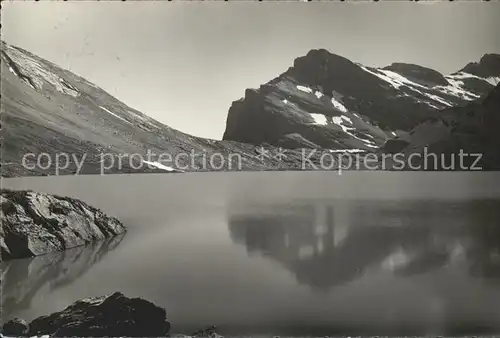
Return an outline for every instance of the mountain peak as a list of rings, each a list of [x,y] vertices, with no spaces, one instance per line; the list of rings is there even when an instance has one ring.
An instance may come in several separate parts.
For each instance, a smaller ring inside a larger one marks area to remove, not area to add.
[[[299,57],[294,61],[294,67],[303,63],[307,63],[309,64],[314,63],[318,65],[331,63],[338,62],[347,62],[352,63],[350,60],[337,54],[332,53],[324,48],[318,49],[313,49],[308,52],[305,56]]]
[[[315,49],[311,49],[306,55],[306,56],[323,55],[331,55],[333,54],[324,48],[317,48]]]
[[[466,104],[490,92],[494,83],[490,74],[484,78],[468,74],[459,74],[455,76],[445,76],[436,70],[413,64],[396,62],[384,68],[367,67],[324,49],[311,49],[306,54],[295,59],[293,65],[285,72],[255,90],[247,90],[243,99],[233,102],[229,110],[223,139],[259,145],[264,143],[288,148],[317,146],[326,149],[354,149],[366,151],[373,151],[390,138],[396,136],[395,131],[403,132],[411,130],[423,120],[437,116],[442,109]],[[481,67],[495,67],[497,58],[493,55],[486,55],[481,61]]]
[[[480,60],[480,63],[483,64],[495,63],[496,64],[500,63],[500,54],[492,53],[485,53]]]
[[[482,56],[479,62],[472,62],[467,64],[461,71],[467,73],[486,78],[494,76],[500,76],[500,54],[491,53],[487,53]]]
[[[309,51],[306,55],[296,58],[292,67],[287,70],[284,75],[293,77],[299,83],[311,86],[321,86],[325,93],[331,93],[332,90],[341,91],[341,87],[351,87],[356,78],[359,78],[364,71],[355,63],[344,57],[330,52],[325,49],[314,49]]]
[[[332,57],[339,56],[323,48],[318,48],[320,49],[311,49],[305,56],[305,57],[319,59],[328,59]]]

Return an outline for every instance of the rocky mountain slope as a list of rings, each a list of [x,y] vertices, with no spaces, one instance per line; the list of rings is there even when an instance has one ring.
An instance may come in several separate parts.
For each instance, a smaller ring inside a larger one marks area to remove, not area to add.
[[[500,137],[496,128],[500,125],[500,85],[497,85],[493,91],[485,98],[474,102],[466,106],[444,109],[438,117],[429,119],[412,130],[408,134],[388,142],[381,150],[387,152],[399,152],[408,158],[412,154],[421,154],[422,156],[406,162],[407,165],[422,166],[427,170],[464,170],[500,170]],[[461,161],[460,153],[464,154]]]
[[[487,54],[477,63],[470,63],[461,70],[451,75],[443,75],[434,70],[416,65],[398,63],[382,68],[367,67],[322,49],[310,51],[307,55],[297,58],[291,68],[258,89],[246,89],[245,97],[233,103],[229,110],[223,141],[194,137],[169,127],[130,107],[83,78],[27,51],[1,42],[1,61],[2,177],[44,175],[172,172],[226,170],[283,170],[316,169],[308,163],[322,164],[322,152],[361,153],[378,152],[388,140],[398,139],[395,144],[400,148],[407,145],[406,140],[411,130],[421,123],[442,115],[442,110],[463,106],[482,99],[491,92],[500,79],[500,55]],[[304,149],[319,149],[321,153],[316,153],[304,160]],[[286,148],[286,156],[281,156],[280,148]]]
[[[75,199],[27,191],[1,190],[1,203],[0,218],[2,225],[0,232],[0,244],[2,259],[27,257],[39,255],[54,251],[59,251],[88,244],[92,241],[113,237],[126,232],[125,228],[121,222],[115,218],[106,215],[101,211]]]
[[[335,149],[355,149],[371,151],[380,147],[387,141],[410,130],[427,118],[438,116],[443,109],[465,105],[488,94],[500,80],[500,55],[485,54],[478,63],[471,63],[454,74],[444,75],[434,70],[412,64],[396,63],[383,68],[367,67],[322,49],[310,51],[307,55],[296,59],[293,66],[282,74],[256,89],[247,89],[245,97],[233,103],[230,109],[223,139],[255,144],[268,143],[274,145],[296,148],[313,146],[318,148]]]
[[[240,169],[255,170],[278,168],[278,161],[272,157],[260,158],[255,146],[232,141],[220,141],[194,137],[169,127],[126,105],[97,86],[71,72],[64,69],[25,50],[1,42],[1,66],[2,80],[1,84],[2,154],[2,176],[16,176],[113,173],[142,172],[167,172]],[[279,168],[290,169],[298,166],[297,157],[292,154]],[[39,155],[45,152],[51,156],[39,157],[39,163],[31,156],[24,165],[22,161],[24,155],[29,153]],[[122,154],[128,155],[122,160],[101,157],[103,153],[115,156]],[[229,154],[241,153],[243,160],[230,161]],[[55,164],[57,155],[69,154],[69,159],[61,157],[59,168]]]

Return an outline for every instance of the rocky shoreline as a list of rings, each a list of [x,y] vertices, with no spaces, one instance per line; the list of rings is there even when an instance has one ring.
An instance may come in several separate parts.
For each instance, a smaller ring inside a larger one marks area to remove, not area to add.
[[[83,246],[92,243],[109,241],[121,238],[127,230],[118,219],[107,215],[100,210],[76,199],[35,192],[1,189],[1,200],[0,217],[2,224],[0,231],[0,246],[3,261],[36,256]],[[169,337],[170,323],[167,319],[165,310],[146,300],[139,298],[129,298],[118,291],[110,295],[86,298],[75,302],[61,311],[37,318],[28,323],[23,319],[15,318],[3,324],[0,337],[139,337]],[[215,326],[189,335],[193,337],[220,337],[215,331]]]
[[[20,191],[1,189],[1,198],[0,218],[2,222],[2,226],[0,230],[0,244],[2,260],[31,257],[45,254],[51,252],[64,250],[88,244],[94,241],[115,237],[126,232],[124,225],[117,219],[107,215],[102,211],[76,199],[29,191]]]
[[[83,299],[75,302],[63,310],[46,316],[41,316],[28,323],[24,319],[16,318],[5,323],[2,328],[2,336],[7,337],[31,337],[35,336],[56,337],[168,337],[171,325],[167,318],[165,309],[141,298],[129,298],[118,291],[110,295]],[[189,337],[222,337],[215,332],[215,325],[206,329],[194,333]]]

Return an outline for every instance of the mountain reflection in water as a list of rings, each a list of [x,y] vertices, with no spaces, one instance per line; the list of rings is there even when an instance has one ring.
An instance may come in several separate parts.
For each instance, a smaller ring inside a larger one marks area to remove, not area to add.
[[[342,203],[313,205],[290,208],[286,205],[259,206],[250,213],[234,212],[227,217],[232,241],[245,245],[249,254],[259,253],[264,257],[278,262],[293,273],[299,283],[308,285],[315,290],[326,290],[354,281],[368,271],[379,270],[390,270],[395,276],[408,277],[429,272],[433,270],[458,265],[465,267],[470,274],[488,281],[499,281],[500,274],[500,200],[477,200],[465,202],[374,202],[360,203],[357,208],[345,208]]]
[[[103,256],[115,246],[93,247],[25,260],[16,260],[2,266],[4,288],[2,318],[18,316],[28,320],[60,310],[79,299],[120,291],[129,296],[145,298],[164,308],[172,325],[172,334],[192,332],[214,324],[223,336],[253,336],[464,335],[497,334],[500,329],[500,190],[490,183],[498,181],[498,174],[467,175],[352,173],[339,176],[320,173],[292,172],[288,173],[261,173],[174,175],[129,175],[5,180],[3,185],[79,198],[121,219],[128,228],[127,235],[113,253]]]

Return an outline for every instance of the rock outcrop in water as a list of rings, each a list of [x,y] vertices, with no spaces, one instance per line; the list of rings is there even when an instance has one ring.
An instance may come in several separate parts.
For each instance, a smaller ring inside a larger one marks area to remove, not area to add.
[[[125,227],[118,219],[106,215],[102,211],[76,199],[28,191],[1,190],[1,204],[0,217],[2,224],[0,231],[0,243],[2,259],[18,258],[35,256],[54,251],[59,251],[87,244],[93,241],[113,237],[126,231]]]
[[[59,312],[37,318],[27,325],[27,336],[34,336],[49,335],[55,337],[159,337],[168,335],[170,324],[167,320],[165,310],[144,299],[138,298],[128,298],[118,291],[111,295],[87,298],[76,302]],[[2,330],[5,334],[13,334],[24,335],[18,331],[22,328],[26,334],[26,327],[16,326],[16,332],[6,330],[12,327],[12,323],[24,322],[17,319],[5,324]]]

